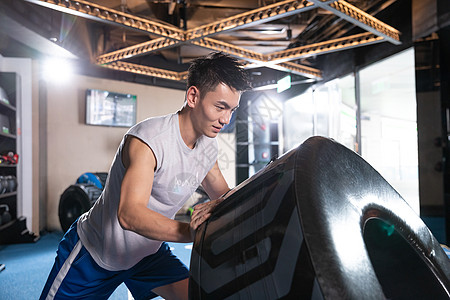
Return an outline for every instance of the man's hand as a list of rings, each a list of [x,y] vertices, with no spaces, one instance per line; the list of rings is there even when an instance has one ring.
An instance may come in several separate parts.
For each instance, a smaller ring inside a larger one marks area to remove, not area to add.
[[[224,199],[220,198],[218,199],[199,204],[195,206],[194,205],[194,210],[191,217],[190,226],[193,230],[197,230],[198,227],[210,217],[212,212],[217,205],[221,203]]]

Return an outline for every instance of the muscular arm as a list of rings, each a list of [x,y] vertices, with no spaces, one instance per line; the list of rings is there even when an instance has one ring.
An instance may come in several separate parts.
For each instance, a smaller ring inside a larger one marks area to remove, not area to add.
[[[210,217],[213,210],[223,199],[219,197],[229,191],[229,187],[224,178],[219,168],[217,160],[212,169],[208,172],[207,176],[203,179],[202,185],[204,189],[212,201],[211,201],[196,205],[192,214],[190,223],[192,228],[196,229],[206,220]]]
[[[216,199],[225,193],[230,189],[220,170],[219,166],[217,161],[204,179],[202,183],[203,188],[211,199]]]
[[[147,207],[148,200],[151,194],[152,186],[156,164],[156,159],[151,149],[139,139],[132,137],[128,137],[124,146],[122,158],[126,170],[121,187],[120,201],[118,211],[118,219],[120,224],[124,229],[133,231],[148,238],[156,240],[172,242],[192,242],[192,234],[189,224],[176,221],[168,218],[152,210]]]

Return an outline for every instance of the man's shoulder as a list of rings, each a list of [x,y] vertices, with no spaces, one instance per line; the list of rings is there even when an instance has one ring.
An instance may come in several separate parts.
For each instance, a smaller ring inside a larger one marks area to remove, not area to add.
[[[170,129],[171,126],[169,125],[173,123],[173,118],[174,114],[167,115],[154,117],[151,117],[141,121],[129,129],[128,134],[134,135],[138,135],[145,134],[146,136],[150,135],[152,136],[156,136]]]
[[[161,116],[150,117],[136,124],[134,127],[145,127],[149,126],[166,125],[172,121],[172,118],[176,115],[174,114],[169,114]]]

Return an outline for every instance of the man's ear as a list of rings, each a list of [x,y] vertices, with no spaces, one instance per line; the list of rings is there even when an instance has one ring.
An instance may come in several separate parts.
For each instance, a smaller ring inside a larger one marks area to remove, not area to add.
[[[186,93],[186,100],[187,104],[190,108],[194,108],[198,103],[200,99],[200,92],[197,87],[193,86],[190,86]]]

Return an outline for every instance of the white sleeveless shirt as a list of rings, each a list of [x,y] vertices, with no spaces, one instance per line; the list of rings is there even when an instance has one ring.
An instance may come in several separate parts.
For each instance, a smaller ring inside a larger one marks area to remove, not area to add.
[[[118,222],[117,213],[120,197],[122,179],[126,171],[121,160],[124,141],[127,136],[133,136],[139,138],[153,150],[157,164],[151,194],[147,207],[169,218],[173,219],[176,213],[199,186],[216,161],[218,152],[217,140],[203,136],[196,142],[194,149],[190,149],[184,142],[180,133],[178,113],[165,116],[147,119],[132,127],[125,135],[117,151],[109,172],[104,191],[91,209],[80,217],[78,223],[78,234],[82,242],[93,258],[102,268],[112,271],[124,270],[129,269],[145,257],[156,252],[159,248],[162,242],[146,238],[134,232],[123,229]]]

